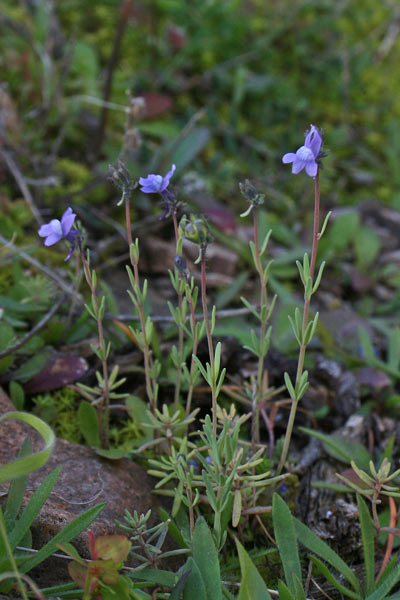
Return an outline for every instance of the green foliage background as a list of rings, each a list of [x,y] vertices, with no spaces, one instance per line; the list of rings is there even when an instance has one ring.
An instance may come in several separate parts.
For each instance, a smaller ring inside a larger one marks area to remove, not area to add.
[[[177,136],[199,110],[205,109],[189,143],[196,147],[191,168],[208,180],[209,189],[225,201],[237,194],[237,181],[245,176],[259,179],[271,192],[272,202],[280,203],[294,188],[301,185],[280,162],[281,155],[300,146],[304,132],[311,122],[324,129],[327,149],[332,150],[323,179],[323,187],[334,203],[353,203],[371,196],[400,208],[400,180],[397,167],[400,157],[400,84],[398,69],[400,55],[398,0],[280,0],[272,3],[261,0],[146,0],[136,2],[124,36],[110,100],[125,106],[127,88],[136,96],[150,91],[165,94],[172,100],[172,110],[137,126],[147,136],[140,150],[132,159],[132,169],[140,175],[149,167],[169,165]],[[64,127],[60,155],[81,165],[86,162],[94,139],[88,121],[98,116],[99,108],[82,97],[101,98],[105,67],[111,54],[121,4],[114,0],[87,1],[71,0],[55,3],[56,25],[46,0],[32,4],[3,1],[3,14],[28,32],[27,40],[1,20],[0,70],[18,110],[29,152],[45,152]],[[100,165],[116,159],[121,149],[125,117],[123,111],[111,110]],[[185,39],[179,50],[171,42],[171,27],[180,27]],[[56,40],[59,47],[48,49],[49,39]],[[83,170],[77,180],[86,183],[87,173]],[[48,31],[57,26],[58,33],[50,39]],[[69,69],[62,70],[65,59]]]

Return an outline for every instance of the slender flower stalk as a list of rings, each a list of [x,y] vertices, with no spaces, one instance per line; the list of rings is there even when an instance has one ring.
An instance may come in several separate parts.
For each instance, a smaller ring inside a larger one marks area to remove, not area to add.
[[[158,386],[155,375],[155,371],[149,339],[149,328],[144,311],[144,302],[146,294],[147,282],[145,282],[142,290],[140,285],[139,268],[139,249],[138,240],[133,241],[131,221],[131,212],[130,201],[133,190],[137,187],[137,183],[132,180],[128,171],[120,160],[116,167],[110,165],[110,178],[117,187],[123,191],[118,205],[125,204],[125,217],[127,237],[130,253],[130,262],[134,273],[128,269],[128,273],[133,292],[131,298],[138,313],[141,333],[140,337],[141,347],[144,359],[144,366],[146,386],[146,391],[153,414],[157,407],[157,402]],[[172,172],[163,178],[155,175],[148,176],[147,180],[151,179],[152,183],[150,187],[145,179],[140,178],[139,183],[143,186],[142,189],[145,193],[152,193],[156,191],[166,191]],[[154,189],[156,182],[160,189]],[[140,336],[135,335],[136,339]]]
[[[268,323],[268,316],[266,311],[262,311],[262,307],[267,307],[267,282],[263,274],[263,270],[261,262],[258,234],[258,211],[256,206],[253,211],[253,235],[255,251],[254,253],[257,271],[259,276],[260,284],[260,310],[261,322],[260,339],[264,340],[266,336]],[[266,352],[260,352],[258,359],[257,379],[256,390],[256,403],[254,417],[254,439],[252,438],[253,447],[251,451],[255,452],[255,445],[259,443],[260,437],[260,409],[262,405],[264,393],[263,384],[264,363]]]
[[[193,298],[193,279],[190,285],[188,282],[186,285],[186,297],[188,301],[190,310],[191,327],[192,335],[192,356],[190,370],[190,382],[186,400],[186,416],[190,414],[192,400],[195,384],[196,363],[194,357],[197,356],[198,342],[195,308]]]
[[[220,371],[221,355],[221,343],[219,342],[214,350],[213,340],[212,337],[215,321],[215,306],[213,309],[211,324],[209,316],[207,302],[206,252],[208,244],[211,238],[206,222],[201,218],[192,215],[189,221],[184,214],[180,223],[180,227],[183,232],[184,237],[197,244],[199,248],[199,255],[195,263],[200,262],[201,270],[201,299],[203,311],[204,322],[209,354],[209,363],[204,367],[198,358],[193,352],[192,356],[198,368],[211,389],[212,397],[212,429],[216,434],[217,426],[217,400],[226,372],[225,368]]]
[[[92,300],[92,313],[97,323],[98,333],[99,356],[101,361],[103,378],[101,399],[97,403],[98,428],[102,447],[108,448],[109,444],[109,424],[110,396],[109,373],[107,359],[108,353],[108,349],[105,341],[103,327],[104,303],[99,303],[96,291],[96,276],[94,271],[91,272],[88,260],[85,256],[83,249],[81,238],[78,236],[78,246],[86,280],[90,289]]]
[[[207,300],[207,288],[206,265],[206,246],[204,245],[200,247],[201,277],[201,294],[202,306],[205,324],[207,341],[208,345],[209,355],[211,368],[213,371],[214,357],[214,349],[211,329],[208,311]],[[213,411],[214,409],[214,399],[213,401]]]
[[[51,246],[65,239],[70,245],[70,251],[65,260],[69,259],[76,249],[78,249],[83,268],[83,272],[90,289],[92,299],[91,306],[86,305],[86,309],[97,324],[98,336],[98,347],[92,347],[94,352],[101,362],[102,366],[102,373],[96,372],[98,385],[93,387],[82,384],[78,384],[80,392],[92,405],[97,407],[97,426],[99,442],[104,449],[109,447],[109,425],[110,399],[125,398],[126,394],[117,394],[114,390],[124,383],[125,379],[117,380],[118,372],[117,366],[109,373],[107,362],[110,350],[110,344],[105,341],[103,326],[103,320],[105,312],[105,295],[98,299],[96,291],[97,281],[96,271],[90,269],[90,260],[89,253],[85,256],[81,232],[77,229],[73,228],[76,215],[72,211],[69,206],[60,220],[54,219],[47,224],[42,225],[38,232],[40,236],[45,238],[44,245]],[[79,262],[77,257],[76,264],[76,284],[79,285]]]
[[[148,329],[144,309],[144,302],[147,285],[146,280],[143,286],[143,290],[141,290],[138,264],[139,260],[138,243],[138,240],[130,246],[130,259],[134,275],[134,279],[130,278],[134,296],[130,296],[134,301],[138,313],[142,336],[142,350],[144,358],[144,366],[146,386],[146,392],[149,399],[151,409],[154,414],[157,407],[158,386],[154,376],[154,367],[151,347],[149,341]]]
[[[174,193],[169,190],[170,180],[176,169],[175,163],[173,164],[167,174],[164,176],[157,174],[150,174],[139,179],[139,183],[141,191],[146,194],[159,194],[164,202],[164,213],[161,218],[162,220],[172,214],[178,256],[180,252],[178,248],[179,244],[179,234],[177,218],[177,212],[178,202]],[[178,360],[175,366],[177,370],[174,398],[174,407],[177,408],[179,401],[182,375],[184,348],[184,335],[183,324],[184,320],[183,311],[183,295],[184,287],[180,282],[179,274],[174,280],[171,273],[172,282],[178,295],[178,307],[179,315],[177,324],[178,328]]]
[[[259,194],[251,182],[247,180],[239,185],[241,192],[249,203],[249,208],[240,216],[244,217],[253,212],[253,240],[250,245],[254,265],[259,278],[260,296],[260,306],[258,310],[250,306],[246,299],[242,298],[243,303],[247,306],[260,322],[260,328],[259,337],[252,329],[251,336],[252,344],[247,348],[258,357],[257,375],[251,394],[253,411],[252,438],[252,447],[253,453],[259,441],[260,431],[260,411],[265,414],[265,408],[267,385],[267,379],[264,367],[264,363],[269,347],[271,328],[268,324],[276,299],[274,298],[269,307],[267,291],[268,275],[272,260],[264,267],[261,260],[267,248],[271,232],[269,230],[260,247],[258,227],[258,207],[264,203],[264,194]]]
[[[177,256],[175,259],[175,278],[171,275],[172,282],[178,297],[178,317],[176,320],[178,331],[178,347],[177,351],[178,355],[178,360],[176,365],[176,379],[174,395],[174,409],[176,410],[179,403],[184,355],[184,324],[186,316],[184,313],[183,301],[185,286],[184,274],[186,270],[186,265],[183,258],[180,257],[180,254],[182,243],[179,233],[176,210],[175,208],[172,213],[175,235]],[[184,263],[182,265],[180,261]]]
[[[326,154],[321,152],[322,138],[317,128],[313,124],[306,136],[304,147],[300,147],[296,153],[286,153],[281,160],[285,163],[293,163],[292,172],[297,174],[304,168],[309,176],[313,177],[315,181],[314,212],[313,237],[312,242],[311,261],[306,253],[302,264],[297,260],[297,264],[304,289],[303,317],[296,308],[294,320],[290,319],[294,333],[299,345],[299,352],[295,383],[293,387],[289,375],[285,372],[285,382],[292,401],[282,452],[276,472],[278,476],[282,472],[287,458],[298,405],[308,386],[308,373],[304,369],[304,364],[306,349],[314,334],[318,320],[318,312],[313,319],[309,321],[309,316],[311,297],[318,288],[322,275],[325,263],[321,264],[316,278],[315,271],[318,247],[318,242],[325,230],[330,214],[329,212],[320,231],[319,230],[320,199],[319,170],[320,159]]]
[[[308,323],[311,296],[305,294],[304,301],[302,324],[301,331],[302,333],[297,366],[295,385],[295,390],[299,388],[300,383],[303,372],[305,356],[307,345],[305,335]],[[314,283],[314,274],[318,247],[319,235],[319,207],[320,203],[319,184],[319,174],[317,173],[315,180],[315,196],[314,215],[313,238],[311,259],[309,276],[313,287]],[[288,453],[298,405],[300,398],[292,398],[292,402],[282,451],[276,474],[279,475],[283,469]]]

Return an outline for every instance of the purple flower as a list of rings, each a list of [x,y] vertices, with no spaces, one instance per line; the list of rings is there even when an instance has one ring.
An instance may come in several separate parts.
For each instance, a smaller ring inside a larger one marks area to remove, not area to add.
[[[310,130],[307,132],[304,145],[299,148],[295,153],[286,153],[282,158],[282,162],[286,164],[288,163],[292,163],[292,174],[298,174],[304,167],[309,177],[316,177],[318,170],[318,158],[321,156],[320,151],[322,143],[322,138],[317,128],[312,124]]]
[[[44,241],[45,246],[51,246],[64,239],[71,243],[71,250],[65,260],[68,260],[74,251],[75,247],[76,237],[78,235],[78,231],[72,229],[76,216],[76,215],[69,206],[62,216],[61,221],[57,219],[53,219],[47,224],[41,226],[38,232],[39,236],[47,238]]]
[[[169,172],[163,177],[157,174],[149,174],[146,178],[140,177],[139,181],[139,185],[142,186],[141,191],[145,193],[160,193],[161,195],[166,192],[172,176],[176,168],[175,164],[173,164]]]
[[[139,180],[139,184],[141,187],[141,191],[145,193],[159,193],[163,199],[165,209],[164,213],[161,217],[161,220],[169,216],[172,210],[176,210],[178,203],[175,194],[169,191],[168,188],[171,178],[176,168],[175,164],[172,164],[170,171],[163,177],[157,174],[150,174],[145,178],[141,177]]]

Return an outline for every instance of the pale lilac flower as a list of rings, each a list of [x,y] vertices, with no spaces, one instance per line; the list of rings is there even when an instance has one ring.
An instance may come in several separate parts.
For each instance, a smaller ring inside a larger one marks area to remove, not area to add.
[[[176,168],[175,164],[173,164],[169,172],[163,177],[157,174],[149,174],[146,178],[140,177],[139,181],[139,185],[142,186],[141,191],[145,193],[161,193],[166,192],[172,176]]]
[[[140,177],[139,180],[139,184],[141,187],[141,191],[145,193],[159,193],[164,201],[165,211],[161,218],[163,219],[170,215],[172,210],[176,210],[177,204],[177,200],[175,194],[168,190],[170,180],[176,168],[175,164],[172,164],[170,171],[163,177],[157,174],[149,174],[146,178]]]
[[[68,260],[74,251],[75,247],[76,237],[78,234],[78,230],[72,229],[76,216],[76,215],[69,206],[62,216],[61,221],[57,219],[53,219],[47,224],[41,226],[38,232],[39,236],[46,238],[44,241],[45,246],[51,246],[64,239],[71,243],[71,250],[65,260]]]
[[[295,153],[286,153],[282,158],[282,162],[286,164],[288,163],[292,163],[292,174],[298,174],[304,167],[309,177],[316,177],[318,170],[318,159],[321,155],[320,151],[322,143],[322,138],[317,128],[312,124],[310,130],[307,132],[304,145],[299,148]]]

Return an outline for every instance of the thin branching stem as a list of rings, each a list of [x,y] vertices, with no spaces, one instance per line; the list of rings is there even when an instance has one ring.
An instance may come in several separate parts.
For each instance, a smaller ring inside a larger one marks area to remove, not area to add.
[[[97,405],[99,434],[103,448],[108,448],[109,442],[109,408],[110,400],[109,395],[110,391],[109,386],[109,374],[106,354],[107,350],[104,335],[102,319],[100,313],[99,304],[94,283],[89,265],[84,254],[81,239],[78,237],[78,243],[80,255],[85,275],[86,280],[89,286],[92,298],[95,318],[97,323],[98,333],[98,341],[101,354],[101,360],[103,376],[102,395],[101,401]]]
[[[314,281],[314,274],[318,248],[319,236],[319,216],[320,200],[319,177],[318,171],[315,180],[315,190],[314,219],[312,249],[310,268],[310,277],[313,284]],[[276,475],[279,475],[283,469],[287,458],[299,400],[292,398],[291,407],[282,451],[279,463],[277,468]],[[308,323],[310,304],[310,298],[305,293],[304,302],[302,326],[302,342],[300,345],[297,369],[296,378],[296,390],[303,372],[306,348],[307,346],[304,342],[304,336]]]
[[[152,360],[151,351],[146,332],[146,321],[143,307],[141,302],[138,302],[137,306],[140,325],[143,337],[143,345],[144,365],[146,386],[146,390],[152,411],[154,414],[156,406],[156,386],[150,374],[150,370],[152,366]],[[132,231],[131,226],[130,193],[123,191],[123,197],[125,205],[125,214],[127,237],[130,250],[133,245]],[[132,252],[130,252],[130,259],[134,274],[135,282],[137,289],[140,289],[140,283],[138,262],[134,260]]]
[[[183,289],[179,281],[177,287],[178,303],[180,319],[178,326],[178,350],[179,364],[177,368],[176,380],[174,396],[174,409],[177,409],[179,402],[181,384],[182,374],[182,368],[184,352],[184,331],[182,322],[183,320],[183,313],[182,309],[183,305]],[[178,248],[179,236],[179,232],[177,218],[177,212],[175,208],[172,211],[172,218],[174,226],[175,239],[177,248]]]
[[[264,391],[263,386],[264,376],[263,378],[265,353],[261,349],[263,347],[267,329],[268,315],[265,309],[267,304],[267,284],[265,279],[261,262],[258,231],[258,211],[255,205],[252,210],[253,216],[253,224],[254,252],[256,264],[256,268],[259,276],[260,284],[260,311],[261,319],[260,342],[260,352],[258,358],[257,380],[256,397],[255,412],[253,416],[255,426],[251,429],[254,435],[253,445],[259,443],[260,437],[260,409],[263,399]],[[262,318],[263,310],[264,307],[265,314],[264,318]]]
[[[154,382],[150,374],[150,370],[152,366],[152,355],[146,331],[146,323],[144,311],[142,303],[138,301],[138,307],[139,319],[143,337],[143,347],[144,363],[146,386],[146,390],[152,411],[154,414],[156,407],[156,395]],[[138,264],[137,262],[131,260],[131,262],[134,272],[135,283],[138,289],[140,289],[140,282]]]
[[[196,319],[195,308],[193,302],[192,293],[190,289],[187,297],[189,305],[191,317],[191,324],[193,339],[192,355],[190,371],[190,383],[187,396],[186,403],[186,416],[190,414],[192,400],[194,389],[194,383],[193,381],[195,369],[196,367],[194,358],[197,354],[198,343],[196,327]]]
[[[210,363],[212,384],[211,388],[212,394],[212,422],[213,432],[216,433],[217,427],[217,405],[215,383],[214,349],[211,329],[208,312],[207,301],[206,274],[206,244],[203,244],[200,249],[201,267],[201,291],[202,305],[208,346]]]
[[[380,569],[376,577],[375,584],[376,585],[381,577],[391,557],[394,541],[394,535],[389,532],[386,545],[385,553]],[[391,528],[395,528],[397,521],[397,510],[396,503],[393,497],[389,496],[390,517],[390,521],[389,525]]]

